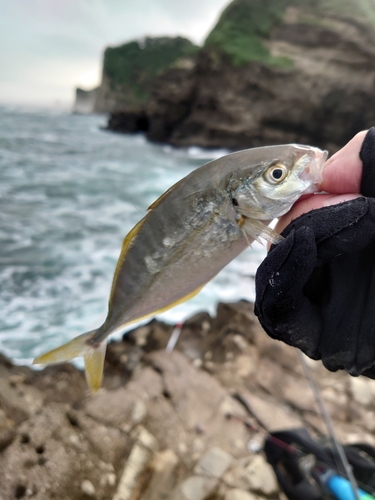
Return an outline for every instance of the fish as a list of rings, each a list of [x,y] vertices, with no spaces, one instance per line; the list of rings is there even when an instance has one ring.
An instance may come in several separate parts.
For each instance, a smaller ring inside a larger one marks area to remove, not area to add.
[[[286,213],[302,195],[318,191],[327,152],[311,146],[289,144],[248,149],[229,154],[199,167],[167,190],[149,208],[146,214],[125,237],[114,274],[109,300],[108,313],[104,323],[97,329],[80,335],[69,342],[35,358],[33,364],[45,364],[69,361],[83,355],[87,382],[92,392],[97,391],[101,385],[108,336],[129,324],[162,312],[194,296],[225,266],[256,240],[264,239],[272,243],[278,243],[283,238],[267,226],[272,220]]]

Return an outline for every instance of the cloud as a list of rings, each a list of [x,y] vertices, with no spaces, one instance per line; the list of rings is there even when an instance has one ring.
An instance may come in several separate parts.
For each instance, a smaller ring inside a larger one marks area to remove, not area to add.
[[[0,83],[0,102],[34,100],[39,99],[43,93],[50,101],[52,97],[69,102],[72,98],[72,89],[81,80],[89,84],[91,75],[91,86],[98,84],[102,54],[106,46],[119,44],[132,39],[145,36],[180,35],[188,37],[196,43],[202,43],[205,37],[214,24],[220,12],[228,2],[224,0],[202,0],[198,3],[191,0],[138,0],[134,2],[118,0],[15,0],[0,0],[0,66],[2,70],[2,77]],[[43,92],[38,92],[38,88],[43,88]]]

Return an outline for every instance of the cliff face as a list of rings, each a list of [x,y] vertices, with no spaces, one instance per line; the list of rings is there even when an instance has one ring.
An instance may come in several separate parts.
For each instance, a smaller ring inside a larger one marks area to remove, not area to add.
[[[320,0],[316,1],[304,0],[236,0],[227,7],[196,58],[196,62],[167,69],[155,77],[150,86],[150,100],[143,110],[142,128],[151,140],[170,143],[177,146],[225,147],[234,149],[275,143],[294,142],[309,143],[334,150],[341,146],[357,131],[374,124],[375,117],[375,5],[365,0]],[[119,105],[116,111],[126,111],[113,116],[108,127],[125,131],[136,131],[126,127],[127,111]],[[132,113],[137,115],[137,110],[133,108]]]
[[[95,112],[113,112],[118,111],[137,112],[147,106],[150,100],[153,81],[158,74],[172,66],[180,57],[192,57],[198,49],[188,40],[181,37],[171,38],[167,37],[155,38],[148,37],[143,40],[133,41],[117,47],[110,47],[105,50],[103,64],[102,81],[98,97],[95,106]]]
[[[80,88],[76,88],[75,101],[73,108],[73,113],[82,114],[89,114],[94,112],[96,103],[98,97],[99,91],[99,87],[89,90],[85,90]]]

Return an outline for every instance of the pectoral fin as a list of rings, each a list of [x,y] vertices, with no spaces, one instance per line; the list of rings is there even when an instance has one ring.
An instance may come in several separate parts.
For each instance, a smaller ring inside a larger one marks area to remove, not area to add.
[[[268,226],[256,219],[244,217],[241,221],[241,227],[246,235],[250,236],[253,240],[257,240],[259,242],[261,238],[271,243],[276,244],[282,241],[284,238]]]

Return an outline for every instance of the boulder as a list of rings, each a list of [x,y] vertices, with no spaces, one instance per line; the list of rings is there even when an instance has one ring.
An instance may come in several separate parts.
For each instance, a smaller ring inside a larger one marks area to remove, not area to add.
[[[220,304],[215,318],[203,312],[186,321],[175,349],[170,353],[164,349],[174,327],[155,320],[132,331],[120,341],[109,344],[105,370],[105,386],[94,395],[88,394],[83,373],[67,363],[35,372],[25,367],[17,367],[0,355],[0,499],[23,498],[73,500],[95,499],[130,500],[267,500],[280,498],[280,492],[272,471],[262,454],[262,446],[268,431],[304,427],[325,441],[327,433],[294,350],[268,338],[256,321],[252,304],[242,301],[236,304]],[[330,373],[318,362],[308,361],[332,419],[336,434],[342,443],[361,441],[374,445],[373,381],[354,379],[344,372]]]
[[[52,498],[63,500],[70,500],[81,497],[82,493],[100,499],[107,499],[110,492],[114,490],[113,474],[125,457],[129,446],[129,438],[120,431],[83,418],[70,417],[64,404],[50,403],[18,427],[16,439],[0,455],[0,497],[5,499],[22,498],[31,496],[37,500],[46,500]]]

